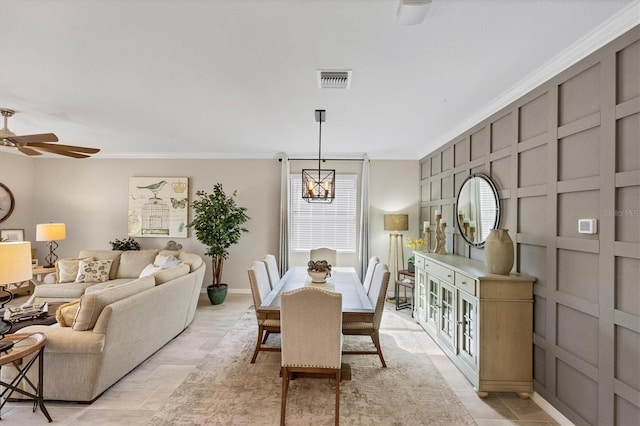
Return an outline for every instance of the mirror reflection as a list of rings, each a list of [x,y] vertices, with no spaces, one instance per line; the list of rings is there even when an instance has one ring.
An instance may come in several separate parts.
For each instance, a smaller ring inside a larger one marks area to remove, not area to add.
[[[488,176],[481,174],[473,174],[466,178],[461,187],[457,200],[457,215],[458,229],[465,240],[470,244],[477,247],[483,246],[485,241],[489,234],[490,230],[498,227],[500,218],[500,207],[498,195],[496,187]]]

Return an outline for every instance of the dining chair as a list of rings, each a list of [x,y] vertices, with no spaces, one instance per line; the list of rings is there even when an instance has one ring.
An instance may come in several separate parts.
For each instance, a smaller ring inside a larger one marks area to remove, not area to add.
[[[339,425],[339,411],[342,349],[342,294],[315,287],[305,287],[281,293],[281,334],[282,354],[281,358],[282,378],[281,425],[285,425],[286,400],[290,381],[293,375],[300,373],[307,373],[334,376],[336,381],[335,414],[335,424]]]
[[[266,254],[264,258],[264,262],[266,266],[268,274],[271,290],[275,287],[279,281],[281,277],[279,272],[277,262],[275,256],[270,254]]]
[[[257,313],[257,309],[265,298],[271,292],[267,270],[264,262],[260,261],[254,261],[248,271],[249,279],[258,325],[258,333],[256,345],[251,362],[254,364],[259,351],[280,351],[280,348],[269,347],[263,346],[268,338],[270,333],[280,333],[280,321],[276,319],[260,319]]]
[[[313,260],[315,261],[322,260],[326,260],[329,264],[333,266],[337,266],[336,263],[337,258],[335,249],[328,248],[324,247],[321,247],[310,250],[310,256],[309,260]]]
[[[377,256],[372,256],[369,260],[363,283],[364,290],[368,293],[371,286],[371,282],[373,277],[374,270],[377,264],[381,263]]]
[[[375,267],[368,296],[374,308],[374,314],[371,322],[347,322],[343,323],[342,331],[344,335],[366,335],[370,336],[377,351],[344,351],[343,354],[347,354],[368,355],[377,354],[381,361],[383,367],[386,368],[386,363],[382,353],[379,336],[379,329],[384,308],[385,300],[389,282],[390,273],[387,264],[378,263]]]

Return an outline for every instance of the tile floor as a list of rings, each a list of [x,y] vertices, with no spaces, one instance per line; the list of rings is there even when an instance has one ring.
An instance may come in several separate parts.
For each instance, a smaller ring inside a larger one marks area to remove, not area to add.
[[[150,424],[150,420],[175,389],[208,353],[213,349],[229,328],[252,303],[250,295],[229,294],[224,304],[216,306],[209,305],[206,295],[202,295],[195,320],[188,329],[105,392],[98,400],[91,404],[81,404],[65,402],[46,402],[47,407],[56,424],[67,425],[137,425]],[[512,393],[492,393],[489,397],[482,399],[477,396],[469,383],[441,351],[431,339],[427,353],[478,425],[482,426],[495,425],[525,425],[538,426],[559,424],[531,400],[522,400]],[[10,403],[3,408],[1,426],[49,424],[39,410],[34,413],[29,402]],[[410,311],[406,309],[398,312],[410,320]],[[390,302],[386,309],[396,309]]]

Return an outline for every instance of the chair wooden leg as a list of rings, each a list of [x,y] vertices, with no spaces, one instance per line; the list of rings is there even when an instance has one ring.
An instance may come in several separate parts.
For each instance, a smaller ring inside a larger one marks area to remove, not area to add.
[[[263,333],[263,327],[262,325],[258,325],[258,334],[257,341],[253,356],[251,360],[251,363],[255,363],[259,350],[260,350]]]
[[[282,367],[282,394],[281,409],[281,413],[280,426],[284,426],[285,424],[286,400],[289,383],[289,373],[286,367]]]
[[[266,331],[264,338],[262,341],[262,344],[265,344],[267,340],[270,335],[270,331]]]
[[[338,426],[339,424],[339,415],[340,389],[341,373],[341,369],[336,370],[336,388],[335,419],[335,425]]]
[[[376,329],[372,335],[371,333],[371,337],[375,346],[377,350],[377,352],[381,361],[383,369],[384,368],[388,367],[387,366],[382,353],[379,337],[378,332]]]

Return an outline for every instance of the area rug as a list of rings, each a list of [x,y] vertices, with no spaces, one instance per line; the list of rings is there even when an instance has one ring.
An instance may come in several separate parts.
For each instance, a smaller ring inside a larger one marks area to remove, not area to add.
[[[418,326],[392,311],[385,311],[381,339],[388,368],[382,368],[378,356],[344,355],[343,360],[351,365],[352,380],[341,382],[340,423],[344,425],[475,425],[474,421],[431,361],[425,350],[428,337]],[[260,352],[255,364],[250,364],[257,333],[255,314],[252,309],[245,312],[208,356],[169,397],[161,410],[156,413],[150,423],[155,425],[279,425],[281,393],[280,353]],[[288,425],[329,425],[334,423],[335,388],[333,379],[298,378],[291,382],[288,395],[286,421]],[[359,336],[345,336],[345,349],[371,348],[370,338]],[[268,340],[269,345],[279,346],[279,336],[273,334]]]

